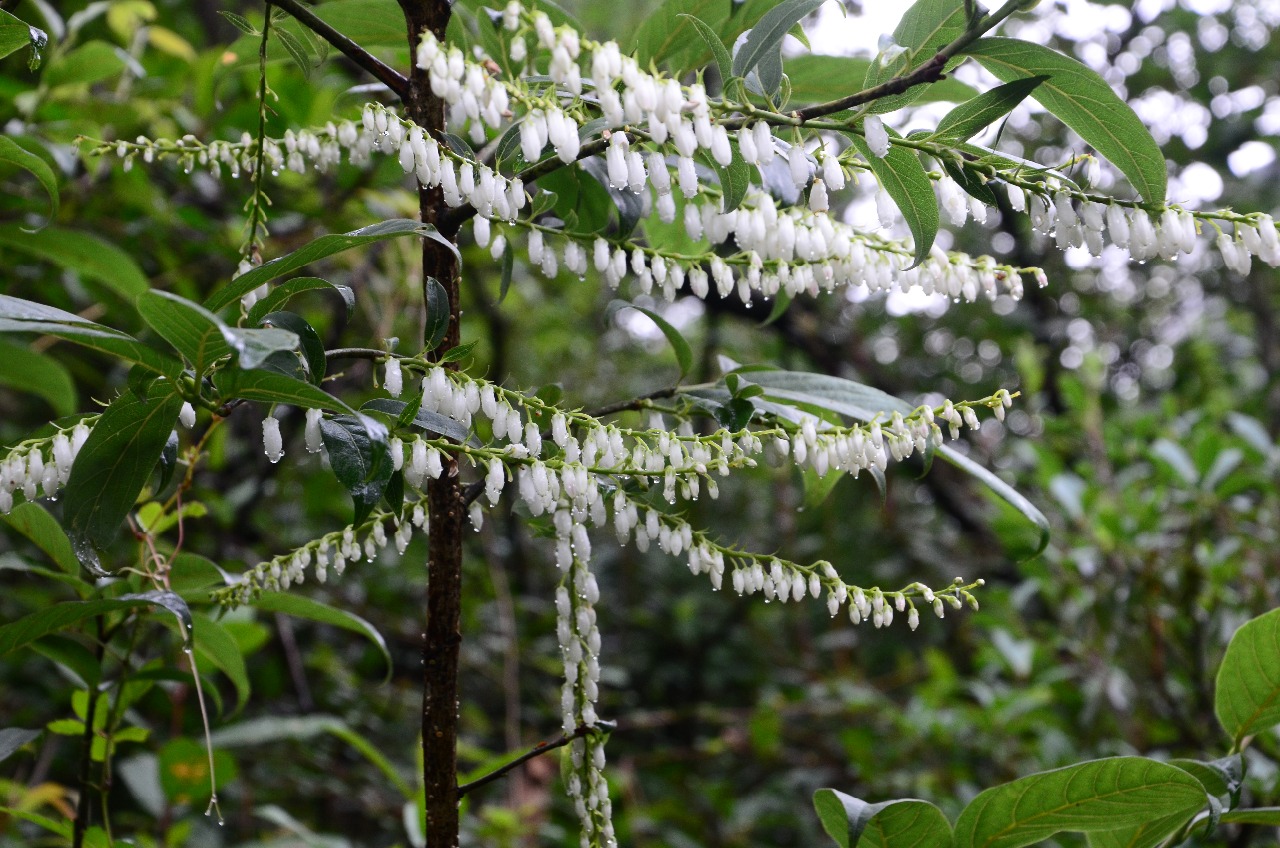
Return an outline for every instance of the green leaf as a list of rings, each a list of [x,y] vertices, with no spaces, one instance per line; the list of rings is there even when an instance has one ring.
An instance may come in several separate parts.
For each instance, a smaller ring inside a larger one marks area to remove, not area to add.
[[[393,669],[392,658],[385,640],[379,631],[365,619],[347,611],[300,595],[265,591],[250,604],[259,610],[289,615],[344,629],[367,637],[378,650],[385,663],[388,681]]]
[[[323,381],[327,370],[327,359],[323,341],[314,327],[301,316],[293,312],[277,311],[266,314],[261,321],[265,329],[237,331],[243,338],[245,348],[241,353],[241,367],[252,368],[276,352],[300,349],[307,367],[310,381],[318,385]]]
[[[606,184],[595,178],[587,169],[585,163],[583,167],[565,167],[537,179],[538,188],[554,194],[553,213],[564,222],[564,231],[585,235],[601,232],[608,227],[611,215],[617,207]]]
[[[709,155],[704,154],[702,158],[717,173],[723,193],[723,213],[732,212],[740,206],[750,186],[752,169],[743,161],[736,139],[730,138],[732,157],[728,167],[723,167]]]
[[[209,755],[204,743],[188,738],[176,738],[165,744],[157,755],[159,780],[166,797],[171,804],[199,806],[210,798],[211,788],[215,791],[238,776],[235,761],[227,752],[214,750],[214,775],[210,774]]]
[[[39,729],[5,728],[0,730],[0,761],[5,760],[21,748],[40,737],[44,731]]]
[[[1280,826],[1280,807],[1265,807],[1261,808],[1246,808],[1224,812],[1220,818],[1220,822],[1226,824],[1254,824],[1275,827]]]
[[[783,0],[768,11],[749,32],[744,42],[733,57],[732,76],[745,77],[767,59],[771,64],[776,58],[780,72],[782,42],[788,31],[803,18],[821,6],[825,0]],[[772,95],[776,88],[765,93]]]
[[[42,82],[50,88],[66,85],[91,84],[117,75],[125,69],[127,63],[117,48],[107,42],[95,40],[86,43],[63,56],[46,68]]]
[[[73,672],[79,679],[83,688],[96,687],[100,683],[102,674],[101,664],[97,656],[80,642],[70,637],[57,634],[50,634],[32,643],[31,647],[35,652]]]
[[[309,79],[312,71],[317,63],[315,54],[309,49],[305,40],[299,37],[285,27],[275,27],[274,31],[279,41],[299,68],[303,71],[304,77]]]
[[[261,34],[258,30],[249,20],[238,14],[232,12],[219,10],[218,14],[222,16],[229,22],[243,33],[250,36],[258,36]]]
[[[85,601],[71,601],[55,604],[0,627],[0,657],[49,634],[63,630],[85,619],[115,611],[157,604],[157,599],[148,595],[130,595],[115,599],[101,599]]]
[[[256,302],[247,313],[247,322],[252,325],[258,325],[267,314],[277,311],[296,295],[308,291],[322,289],[332,289],[341,296],[349,315],[355,304],[354,292],[350,287],[332,283],[316,277],[298,277],[276,286],[265,296]]]
[[[907,416],[916,409],[911,404],[872,387],[832,376],[811,373],[764,369],[738,372],[743,380],[763,387],[767,398],[775,402],[805,405],[830,411],[861,421],[869,421],[895,411]],[[1048,521],[1040,511],[1023,496],[993,473],[947,445],[936,448],[939,456],[975,478],[1016,509],[1039,530],[1039,545],[1034,555],[1040,553],[1048,543],[1050,530]]]
[[[444,436],[460,443],[466,441],[469,433],[467,428],[451,417],[434,412],[418,409],[410,422],[414,426],[436,436]],[[383,413],[394,418],[400,417],[408,405],[403,401],[386,398],[375,398],[362,405],[362,410],[369,410]]]
[[[390,761],[367,739],[336,717],[321,715],[313,715],[304,717],[255,719],[220,729],[212,734],[214,746],[224,748],[265,745],[284,740],[303,741],[327,733],[345,741],[362,754],[386,776],[406,798],[414,797],[414,790]]]
[[[76,390],[70,374],[62,364],[52,357],[0,339],[0,385],[5,385],[15,390],[36,395],[49,403],[57,417],[71,416],[75,411],[77,402]]]
[[[884,158],[873,155],[862,134],[848,133],[853,145],[868,163],[873,174],[898,207],[910,229],[914,242],[914,259],[912,267],[920,264],[930,253],[940,223],[938,205],[931,181],[915,152],[907,148],[892,145]],[[893,131],[889,130],[891,137],[899,137]]]
[[[659,314],[649,309],[634,304],[619,300],[614,300],[605,312],[608,318],[621,309],[630,308],[642,313],[656,324],[671,345],[675,353],[680,371],[680,379],[684,378],[692,368],[693,357],[692,350],[688,342],[677,329]]]
[[[15,506],[8,515],[0,514],[0,519],[32,542],[65,572],[74,576],[79,574],[79,563],[72,550],[71,543],[59,523],[38,503],[25,502]]]
[[[796,106],[831,101],[847,93],[851,81],[864,79],[872,61],[864,58],[805,53],[785,60],[784,69],[791,83],[791,105]],[[913,100],[921,102],[960,102],[979,95],[973,87],[949,77],[942,80],[913,88],[910,92]]]
[[[896,848],[901,845],[917,848],[949,848],[952,844],[951,824],[937,807],[924,801],[903,799],[871,804],[832,789],[819,789],[814,796],[814,805],[824,829],[841,848],[853,848],[859,844],[876,848]]]
[[[203,305],[209,310],[218,311],[261,285],[316,261],[359,246],[397,237],[414,236],[429,238],[445,246],[457,255],[457,248],[432,227],[410,219],[391,219],[343,234],[329,234],[318,238],[297,250],[259,266],[236,278],[213,294]]]
[[[352,496],[355,506],[354,524],[362,523],[381,498],[392,473],[392,465],[386,458],[386,452],[369,439],[360,419],[352,416],[337,416],[320,420],[321,434],[329,456],[331,470]]]
[[[33,71],[38,67],[41,60],[41,53],[47,45],[48,37],[44,31],[29,25],[5,10],[0,9],[0,58],[3,58],[24,47],[29,47],[30,53],[28,64],[29,70]]]
[[[695,15],[685,15],[711,51],[712,56],[716,62],[722,81],[728,81],[732,76],[732,58],[724,43],[713,28]]]
[[[1208,794],[1217,797],[1228,797],[1239,793],[1244,775],[1244,764],[1242,755],[1238,754],[1211,761],[1202,761],[1187,759],[1172,759],[1169,763],[1186,771],[1199,780]]]
[[[49,220],[52,221],[58,213],[60,199],[57,178],[53,171],[41,157],[26,150],[9,136],[0,136],[0,162],[8,162],[31,173],[35,177],[49,197],[50,207]],[[0,57],[4,56],[4,19],[0,16]]]
[[[1039,77],[1046,78],[1032,96],[1108,160],[1117,166],[1147,203],[1160,203],[1166,199],[1167,171],[1163,154],[1138,116],[1097,73],[1076,60],[1042,45],[1005,37],[985,37],[975,41],[965,51],[1002,82]]]
[[[683,71],[691,61],[704,52],[699,39],[699,30],[695,21],[706,21],[719,27],[729,18],[731,10],[730,0],[664,0],[641,24],[632,41],[631,52],[642,67],[665,65],[676,71]]]
[[[940,122],[930,137],[948,144],[955,144],[966,141],[1012,111],[1039,86],[1046,81],[1047,77],[1037,76],[1012,81],[996,87],[954,107]]]
[[[959,37],[966,29],[965,3],[961,0],[917,0],[906,11],[893,33],[894,41],[907,51],[897,59],[883,65],[878,62],[872,62],[863,81],[863,88],[869,88],[883,83],[894,77],[903,75],[932,58],[937,51]],[[875,115],[897,110],[918,99],[935,84],[919,84],[900,94],[881,98],[870,105],[869,111]],[[961,61],[953,59],[948,68]]]
[[[182,364],[178,359],[140,342],[127,334],[89,322],[66,323],[39,321],[24,321],[0,317],[0,333],[21,333],[53,336],[136,363],[155,373],[177,377],[182,371]]]
[[[111,541],[151,474],[175,424],[183,401],[169,382],[157,382],[144,400],[128,393],[118,396],[101,415],[77,456],[66,486],[64,516],[77,558],[92,571],[98,566],[94,546],[104,546]]]
[[[197,377],[204,376],[215,361],[230,354],[225,324],[215,315],[197,304],[169,292],[152,290],[143,293],[137,300],[137,309],[142,318],[192,364]]]
[[[1236,631],[1228,646],[1217,676],[1214,708],[1219,721],[1239,750],[1244,739],[1280,723],[1280,608],[1248,621]]]
[[[425,351],[433,350],[443,342],[448,332],[451,321],[451,306],[448,293],[442,283],[434,277],[427,276],[424,287],[426,317],[423,335]]]
[[[221,624],[206,615],[199,613],[192,613],[194,626],[192,633],[195,652],[199,658],[212,664],[231,681],[236,691],[237,701],[235,712],[239,712],[246,704],[251,692],[251,688],[245,661],[235,640]]]
[[[0,248],[10,248],[104,284],[130,303],[148,289],[147,279],[131,256],[113,244],[94,234],[50,225],[37,232],[25,231],[15,224],[0,226]]]
[[[1186,825],[1197,814],[1180,812],[1126,828],[1090,833],[1088,839],[1091,848],[1155,848],[1164,844],[1168,838]]]
[[[1014,848],[1039,842],[1063,831],[1092,833],[1121,830],[1171,816],[1191,815],[1207,805],[1207,797],[1198,780],[1175,766],[1141,757],[1117,757],[1083,763],[1033,775],[981,792],[964,810],[955,824],[955,843],[976,848]]]

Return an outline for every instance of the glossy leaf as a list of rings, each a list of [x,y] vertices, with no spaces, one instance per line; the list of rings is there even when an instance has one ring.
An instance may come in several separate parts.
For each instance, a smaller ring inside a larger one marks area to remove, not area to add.
[[[0,657],[49,634],[64,630],[88,618],[115,611],[153,605],[157,602],[152,598],[140,595],[110,599],[100,599],[84,601],[69,601],[48,606],[0,627]]]
[[[1280,827],[1280,807],[1264,807],[1260,808],[1246,808],[1224,812],[1219,820],[1225,824],[1252,824],[1273,827]]]
[[[944,116],[932,134],[933,138],[952,144],[966,141],[1005,116],[1036,90],[1047,78],[1042,76],[1014,80],[987,91],[959,105]]]
[[[378,650],[385,663],[388,680],[392,671],[392,659],[385,639],[373,625],[363,618],[343,609],[325,604],[305,596],[278,592],[265,592],[252,601],[252,606],[262,611],[280,613],[344,629],[368,638]]]
[[[1083,763],[1033,775],[981,792],[963,811],[955,824],[955,843],[976,848],[1017,848],[1044,840],[1059,832],[1103,832],[1130,828],[1157,819],[1192,814],[1206,806],[1208,798],[1198,780],[1175,766],[1141,757],[1117,757]]]
[[[57,177],[47,163],[39,156],[26,150],[10,137],[0,135],[0,162],[8,162],[32,174],[40,184],[49,198],[50,210],[48,218],[52,221],[58,213],[60,202]],[[4,54],[4,19],[0,17],[0,59]]]
[[[35,395],[43,399],[51,406],[58,417],[69,416],[75,412],[77,404],[77,393],[70,374],[63,365],[51,356],[0,339],[0,384],[15,390]]]
[[[280,309],[293,297],[306,291],[321,290],[332,290],[337,292],[341,297],[349,315],[355,304],[355,294],[349,286],[335,284],[317,277],[298,277],[276,286],[266,296],[255,302],[246,315],[248,323],[254,325],[260,324],[264,316]]]
[[[204,375],[215,361],[231,354],[225,331],[226,326],[217,316],[195,303],[168,292],[152,290],[143,293],[137,300],[137,308],[140,315],[158,334],[172,345],[191,363],[198,377]]]
[[[730,0],[664,0],[640,25],[632,41],[632,53],[641,67],[648,67],[650,63],[667,66],[676,70],[683,70],[690,61],[703,53],[701,37],[694,20],[704,21],[716,26],[722,25],[730,16],[731,8]]]
[[[435,278],[428,276],[424,285],[426,320],[423,334],[425,351],[433,350],[443,342],[448,332],[451,320],[451,306],[448,293],[441,282]]]
[[[380,449],[368,436],[360,419],[352,416],[336,416],[321,420],[321,433],[333,473],[352,496],[355,506],[355,517],[353,523],[360,524],[381,499],[392,471],[391,462],[387,459],[385,449]]]
[[[938,808],[924,801],[903,799],[871,804],[832,789],[819,789],[814,796],[814,805],[824,829],[841,848],[897,848],[902,845],[917,848],[950,848],[952,841],[951,824]]]
[[[918,265],[929,255],[940,223],[938,204],[932,183],[915,152],[907,148],[892,145],[884,158],[873,155],[862,134],[848,133],[852,143],[867,162],[873,174],[898,207],[912,234],[914,242],[914,259],[912,267]],[[890,130],[891,137],[897,135]]]
[[[749,32],[746,38],[733,57],[732,72],[734,76],[745,77],[765,60],[777,57],[780,66],[781,47],[783,39],[794,25],[821,6],[825,0],[783,0],[768,11]]]
[[[66,323],[50,321],[27,321],[10,319],[0,316],[0,333],[34,334],[52,336],[135,363],[157,374],[177,376],[182,370],[181,362],[170,355],[140,342],[127,334],[90,322]]]
[[[457,255],[457,248],[432,227],[410,219],[392,219],[346,233],[321,236],[299,249],[261,265],[236,278],[213,294],[203,305],[208,309],[216,312],[265,283],[317,261],[356,247],[392,238],[411,236],[430,238],[445,246]]]
[[[468,429],[451,417],[434,412],[418,409],[410,424],[435,436],[444,436],[459,442],[467,441]],[[406,402],[387,398],[376,398],[365,403],[361,409],[380,412],[394,418],[400,417],[406,407]]]
[[[112,540],[151,474],[175,424],[183,401],[169,382],[154,384],[147,398],[140,399],[130,393],[121,394],[103,412],[77,456],[66,486],[64,517],[76,555],[91,571],[98,566],[94,546],[104,546]]]
[[[883,64],[875,61],[871,64],[863,81],[863,88],[869,88],[906,73],[927,61],[940,49],[962,34],[966,27],[965,4],[962,0],[917,0],[906,11],[893,32],[894,42],[906,50],[897,60]],[[920,84],[900,94],[882,98],[870,104],[869,112],[879,114],[897,110],[921,98],[933,84]]]
[[[240,358],[242,367],[253,368],[272,354],[281,351],[300,350],[307,367],[310,381],[319,386],[327,372],[327,360],[323,341],[314,327],[301,316],[293,312],[276,311],[268,314],[262,318],[263,329],[237,331],[245,343]],[[253,351],[252,359],[248,351]]]
[[[721,75],[722,81],[727,81],[732,75],[732,58],[727,48],[714,29],[701,19],[690,14],[685,16],[708,47]]]
[[[1221,725],[1238,748],[1246,737],[1254,735],[1280,723],[1280,610],[1273,610],[1246,623],[1237,630],[1229,643],[1217,676],[1215,696],[1215,711]]]
[[[1164,844],[1169,837],[1181,829],[1194,817],[1195,813],[1179,813],[1159,818],[1128,827],[1088,834],[1088,842],[1091,848],[1155,848]]]
[[[10,248],[103,284],[131,304],[138,295],[148,290],[147,279],[131,255],[98,235],[59,226],[48,226],[37,232],[29,232],[14,224],[0,226],[0,247]]]
[[[0,730],[0,761],[5,760],[19,749],[40,737],[44,732],[39,729],[5,728]]]
[[[1145,201],[1155,204],[1166,200],[1167,172],[1164,156],[1144,125],[1130,106],[1122,100],[1101,76],[1075,59],[1044,46],[1012,38],[986,37],[973,42],[965,51],[1002,82],[1041,77],[1046,78],[1032,96],[1103,156],[1117,166]]]

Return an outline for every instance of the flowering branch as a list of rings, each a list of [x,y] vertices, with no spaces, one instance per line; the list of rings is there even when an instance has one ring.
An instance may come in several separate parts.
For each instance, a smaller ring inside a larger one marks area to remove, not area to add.
[[[383,83],[400,99],[404,100],[408,92],[408,80],[399,73],[376,58],[354,41],[330,26],[297,0],[267,0],[269,5],[274,5],[288,13],[313,32],[320,36],[370,74]]]

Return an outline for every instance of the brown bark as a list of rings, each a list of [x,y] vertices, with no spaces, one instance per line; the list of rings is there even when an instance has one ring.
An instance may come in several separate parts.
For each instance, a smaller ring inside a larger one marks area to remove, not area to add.
[[[434,848],[453,848],[458,845],[459,825],[457,771],[458,678],[461,596],[462,536],[465,510],[455,462],[447,462],[441,478],[428,484],[429,538],[428,586],[425,636],[423,648],[423,702],[421,727],[424,767],[426,843]],[[459,267],[453,253],[429,238],[423,242],[423,289],[431,277],[439,281],[449,297],[450,319],[445,340],[433,353],[438,356],[457,346],[459,339]],[[444,104],[430,92],[426,71],[413,66],[404,105],[407,117],[443,142]],[[430,30],[443,42],[451,10],[447,0],[399,0],[408,24],[411,57],[423,33]],[[436,227],[445,238],[455,242],[458,227],[450,222],[440,189],[419,189],[421,221]]]

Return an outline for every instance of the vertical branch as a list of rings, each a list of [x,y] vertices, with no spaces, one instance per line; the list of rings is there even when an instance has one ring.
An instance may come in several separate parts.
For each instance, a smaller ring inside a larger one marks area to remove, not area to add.
[[[434,848],[455,848],[458,844],[459,825],[457,772],[458,668],[460,640],[461,581],[464,504],[456,462],[448,462],[440,478],[428,483],[429,533],[428,589],[423,664],[422,744],[424,767],[426,842]],[[459,269],[454,254],[430,239],[423,242],[423,290],[431,277],[438,280],[449,297],[450,317],[446,337],[433,354],[438,357],[459,343]],[[425,70],[412,66],[405,104],[407,116],[442,141],[445,114],[443,102],[431,93]],[[399,0],[407,21],[411,57],[424,32],[430,31],[443,42],[450,15],[449,0]],[[434,225],[450,241],[456,240],[457,224],[450,222],[440,189],[419,188],[422,223]]]

